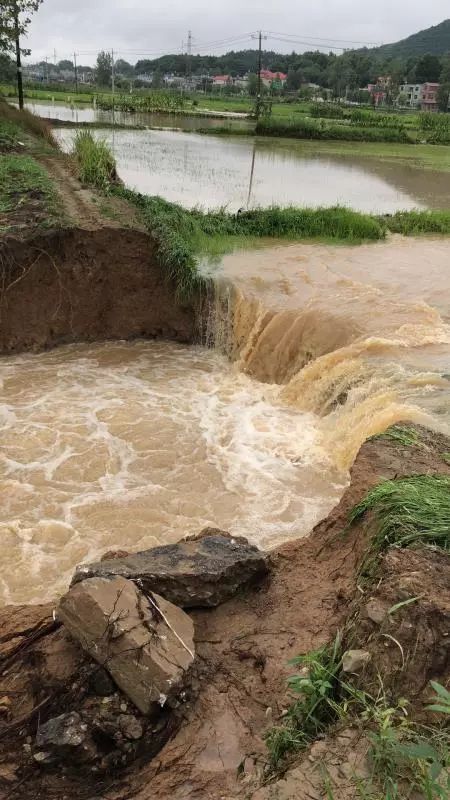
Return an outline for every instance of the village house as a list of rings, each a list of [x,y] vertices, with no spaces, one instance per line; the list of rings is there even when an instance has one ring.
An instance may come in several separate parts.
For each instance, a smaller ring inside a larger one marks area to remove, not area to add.
[[[422,84],[404,84],[399,87],[400,94],[398,100],[399,105],[421,110],[435,112],[439,109],[437,97],[440,84],[427,82]]]
[[[262,83],[266,88],[281,89],[284,85],[287,79],[287,74],[280,72],[273,72],[269,70],[261,70],[260,74]]]

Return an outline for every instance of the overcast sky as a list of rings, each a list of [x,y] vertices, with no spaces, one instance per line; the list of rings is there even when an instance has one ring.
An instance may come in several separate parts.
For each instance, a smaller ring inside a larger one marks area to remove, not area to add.
[[[93,63],[96,57],[86,52],[114,48],[118,55],[132,62],[147,55],[181,52],[182,40],[186,41],[188,29],[192,30],[194,52],[219,54],[231,49],[243,49],[252,45],[244,39],[224,45],[211,44],[261,29],[297,37],[299,41],[293,44],[269,39],[264,44],[265,48],[285,52],[311,50],[311,45],[301,44],[301,40],[311,37],[323,38],[345,46],[347,41],[374,43],[393,42],[450,17],[450,0],[428,0],[422,3],[411,0],[377,0],[371,4],[357,0],[229,0],[222,2],[207,0],[84,0],[44,0],[43,5],[33,19],[27,45],[33,49],[32,61],[53,55],[55,49],[58,60],[69,57],[72,52],[87,53],[78,60],[83,63]]]

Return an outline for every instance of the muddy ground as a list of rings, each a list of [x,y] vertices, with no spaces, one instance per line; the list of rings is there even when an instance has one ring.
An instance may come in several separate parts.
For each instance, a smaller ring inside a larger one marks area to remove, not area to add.
[[[0,244],[0,263],[2,278],[0,286],[0,354],[35,351],[73,342],[161,337],[191,343],[196,337],[196,310],[192,304],[177,301],[174,290],[157,261],[154,244],[147,234],[136,229],[100,227],[96,230],[69,229],[41,234],[28,241],[8,236]]]
[[[446,683],[450,676],[450,581],[447,556],[428,551],[393,551],[385,557],[376,585],[358,589],[358,570],[370,536],[370,519],[347,529],[348,512],[378,480],[414,474],[450,474],[442,455],[450,449],[447,438],[419,428],[419,444],[406,448],[387,438],[373,439],[363,446],[352,469],[350,486],[334,511],[316,527],[308,539],[290,543],[272,553],[272,574],[263,584],[236,597],[214,610],[192,611],[196,633],[197,661],[185,703],[167,723],[160,740],[168,739],[151,761],[151,742],[161,733],[148,730],[144,746],[135,752],[133,765],[110,765],[102,775],[86,766],[44,767],[34,764],[30,752],[38,724],[68,708],[83,708],[103,702],[93,692],[88,663],[79,649],[52,620],[52,607],[3,609],[0,616],[0,694],[9,697],[7,716],[0,721],[0,784],[4,798],[19,793],[24,800],[47,798],[123,800],[183,800],[245,797],[259,800],[324,797],[324,783],[316,764],[327,764],[339,799],[350,797],[348,771],[363,763],[368,744],[356,730],[340,731],[328,741],[315,743],[311,752],[294,760],[283,779],[263,780],[267,752],[263,737],[268,728],[281,720],[289,701],[285,678],[292,672],[288,660],[328,642],[348,619],[352,621],[352,644],[373,650],[373,675],[380,669],[386,677],[386,688],[415,699],[418,709],[426,701],[430,677]],[[405,591],[421,597],[395,617],[375,622],[366,613],[374,605],[386,609],[405,598]],[[124,701],[117,695],[114,704]]]

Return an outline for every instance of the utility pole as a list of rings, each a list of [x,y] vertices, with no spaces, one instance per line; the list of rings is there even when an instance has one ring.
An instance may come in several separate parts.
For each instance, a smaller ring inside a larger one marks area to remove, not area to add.
[[[74,53],[74,68],[75,86],[75,90],[77,94],[78,92],[78,79],[77,60],[77,55],[75,51]]]
[[[111,53],[111,77],[112,85],[111,83],[112,89],[112,110],[113,132],[113,149],[114,151],[115,139],[114,141],[115,129],[115,68],[114,55],[114,51],[112,48]]]
[[[262,88],[262,80],[261,76],[262,66],[262,40],[267,38],[267,36],[263,36],[261,29],[256,36],[252,34],[252,39],[258,39],[258,56],[257,93],[255,113],[256,119],[258,120],[260,116],[261,112]]]
[[[114,51],[112,48],[111,53],[111,75],[112,85],[113,105],[114,103],[115,83],[115,68],[114,55]]]
[[[17,80],[19,104],[19,109],[23,110],[24,106],[23,87],[23,80],[21,58],[20,37],[19,14],[17,0],[14,4],[14,22],[15,40],[16,56],[17,76]]]
[[[48,62],[48,58],[46,55],[45,59],[46,67],[45,71],[46,77],[46,82],[48,85],[49,81],[49,75]]]
[[[191,74],[191,67],[192,45],[192,32],[190,29],[188,32],[187,48],[186,63],[186,77],[189,81]]]
[[[261,98],[262,84],[261,76],[262,66],[262,33],[263,32],[259,31],[259,36],[258,59],[258,85],[257,94],[259,100]]]

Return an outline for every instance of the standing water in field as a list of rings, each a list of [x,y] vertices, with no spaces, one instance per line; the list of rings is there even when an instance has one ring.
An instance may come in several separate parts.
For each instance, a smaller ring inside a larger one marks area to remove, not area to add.
[[[127,187],[148,195],[158,195],[189,208],[197,206],[208,209],[222,207],[234,212],[243,207],[267,207],[273,205],[318,206],[345,205],[364,212],[387,213],[420,207],[447,207],[450,203],[450,184],[448,174],[385,162],[380,158],[359,158],[356,153],[342,157],[329,155],[319,144],[291,140],[261,139],[245,136],[219,136],[169,131],[124,131],[96,130],[93,135],[106,140],[113,150],[120,177]],[[56,129],[54,133],[65,150],[71,151],[76,131],[69,129]]]

